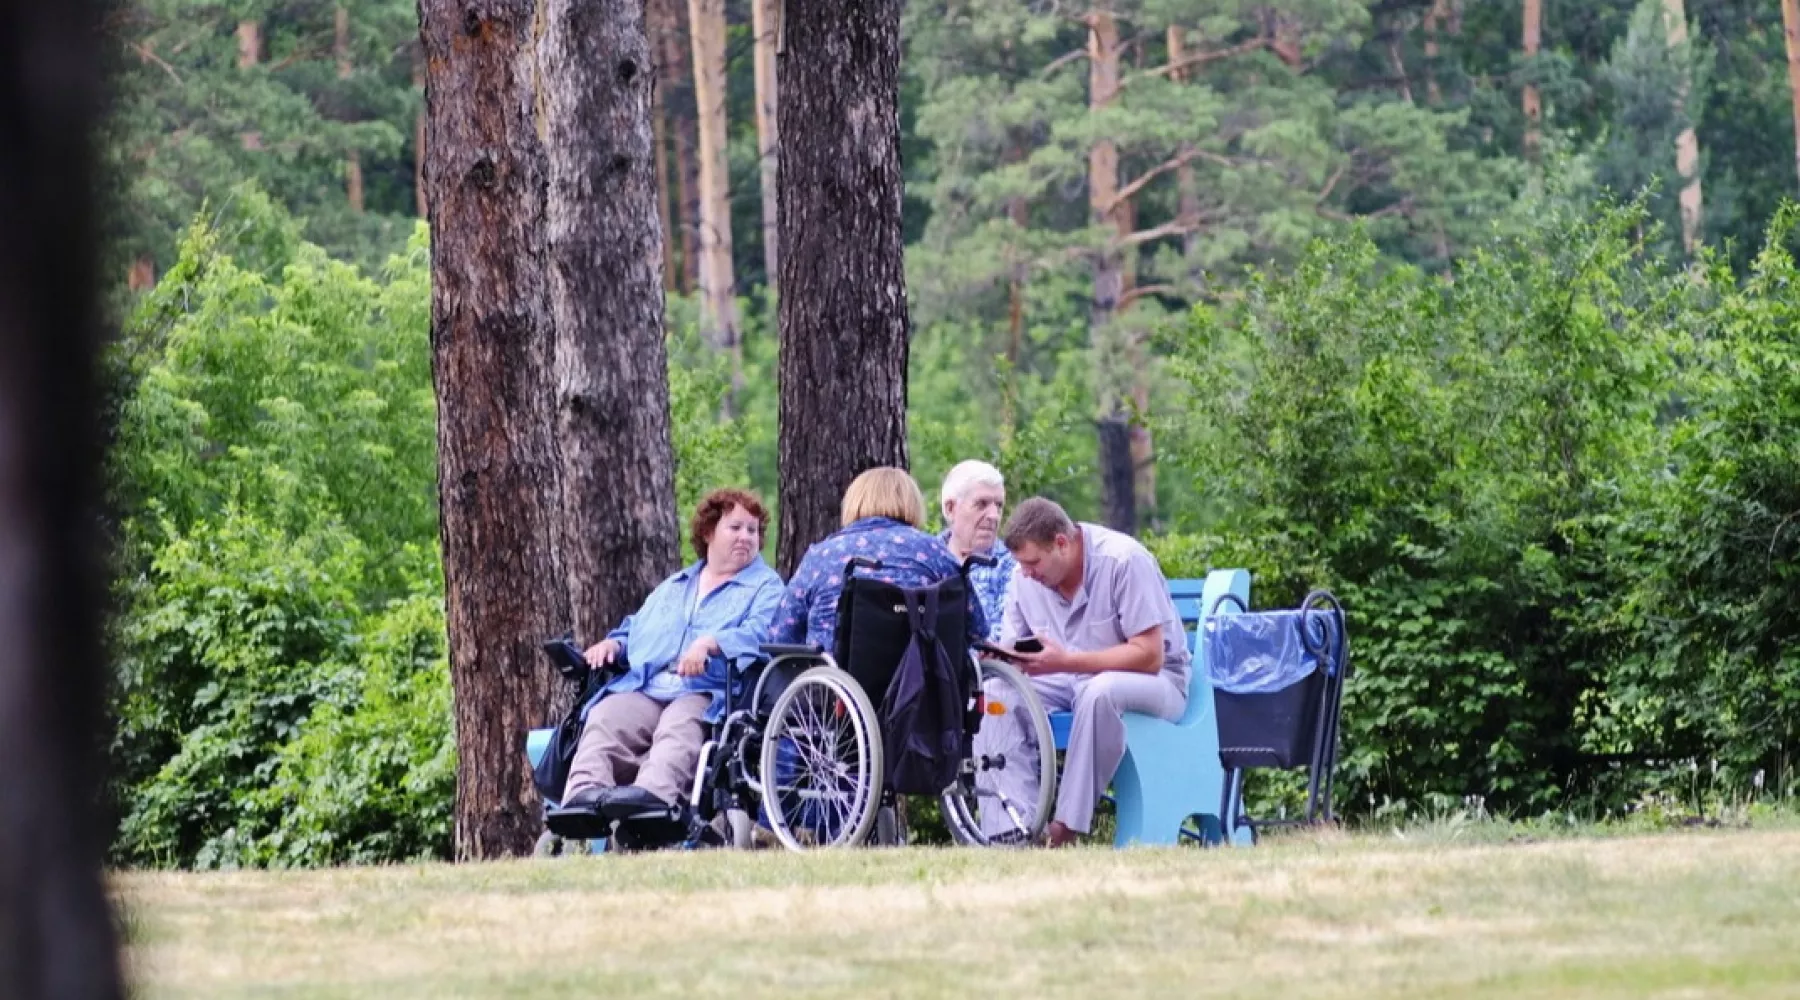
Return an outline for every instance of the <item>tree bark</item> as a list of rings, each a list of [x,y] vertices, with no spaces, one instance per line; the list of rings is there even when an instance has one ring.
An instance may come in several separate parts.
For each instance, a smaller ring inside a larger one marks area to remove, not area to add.
[[[637,607],[679,560],[660,268],[663,241],[656,212],[651,110],[654,75],[642,4],[543,0],[544,22],[539,46],[549,169],[548,231],[550,300],[556,333],[557,426],[562,463],[563,547],[574,627],[583,642],[595,641]]]
[[[726,108],[726,54],[724,0],[688,0],[690,35],[692,45],[694,89],[699,133],[699,227],[700,333],[711,345],[733,353],[735,371],[739,334],[735,297],[729,187],[728,134]]]
[[[1529,161],[1535,163],[1539,159],[1541,143],[1541,102],[1539,90],[1535,84],[1524,85],[1522,96],[1522,110],[1526,123],[1523,142],[1523,153]],[[1541,50],[1541,0],[1523,0],[1523,53],[1527,60],[1534,60]],[[1535,73],[1535,67],[1528,72]]]
[[[1131,382],[1125,337],[1115,320],[1124,293],[1125,269],[1117,238],[1129,235],[1129,224],[1119,197],[1119,160],[1116,147],[1110,139],[1096,139],[1089,151],[1089,202],[1093,221],[1111,231],[1106,243],[1095,253],[1092,303],[1090,309],[1090,339],[1098,358],[1100,410],[1099,460],[1102,471],[1102,514],[1108,525],[1120,531],[1136,531],[1135,477],[1113,474],[1119,468],[1132,469],[1134,445],[1126,403]],[[1116,21],[1110,11],[1095,11],[1089,15],[1090,108],[1097,111],[1111,104],[1119,89],[1119,35]],[[1114,454],[1123,447],[1126,454]]]
[[[1183,162],[1176,172],[1179,218],[1190,221],[1197,220],[1200,212],[1199,196],[1195,172],[1190,162]],[[1172,24],[1167,30],[1168,59],[1171,66],[1180,66],[1187,56],[1186,43],[1187,29]],[[1198,250],[1200,233],[1197,224],[1183,236],[1183,255],[1189,262],[1190,273],[1195,270],[1192,262]],[[1172,70],[1171,77],[1177,83],[1187,83],[1192,77],[1191,67]],[[1194,149],[1192,143],[1183,143],[1178,152],[1184,156],[1190,155]]]
[[[566,578],[558,548],[561,500],[556,442],[555,336],[550,312],[545,240],[547,163],[537,128],[533,0],[420,0],[421,29],[427,67],[428,162],[432,241],[432,341],[439,430],[439,485],[450,660],[459,761],[455,813],[456,853],[465,860],[529,852],[540,825],[538,803],[518,742],[525,731],[546,721],[554,687],[537,645],[570,626]]]
[[[678,290],[677,263],[675,257],[675,237],[673,233],[672,193],[668,175],[669,171],[667,113],[663,88],[659,85],[653,88],[652,124],[659,224],[662,235],[662,286],[665,293]]]
[[[1684,251],[1691,257],[1699,248],[1702,236],[1703,212],[1702,180],[1699,174],[1699,150],[1696,132],[1687,106],[1691,95],[1691,81],[1688,71],[1690,63],[1687,47],[1688,29],[1683,0],[1663,0],[1667,43],[1670,50],[1681,63],[1680,81],[1673,99],[1675,116],[1688,122],[1676,138],[1676,163],[1681,185],[1678,197]]]
[[[338,80],[345,81],[351,77],[353,69],[350,46],[350,25],[348,9],[340,4],[335,8],[334,29],[334,50]],[[352,213],[361,214],[365,207],[363,174],[358,153],[353,150],[346,154],[345,171],[347,200]]]
[[[1795,139],[1795,157],[1796,177],[1800,180],[1800,0],[1781,0],[1788,71],[1790,85],[1792,117]]]
[[[429,210],[425,178],[427,119],[423,102],[415,118],[414,145],[414,188],[416,213],[419,218],[428,218]],[[415,90],[423,97],[425,85],[425,71],[422,51],[414,51],[413,79]]]
[[[0,66],[39,69],[0,73],[0,250],[0,991],[11,1000],[109,1000],[123,995],[113,919],[100,874],[109,826],[101,806],[108,725],[103,705],[110,674],[102,640],[105,560],[101,522],[100,347],[91,139],[103,88],[97,3],[0,0]]]
[[[762,210],[762,234],[766,281],[772,290],[778,287],[779,259],[778,185],[779,139],[778,93],[776,72],[777,50],[780,37],[780,19],[782,0],[752,0],[754,44],[754,70]]]
[[[659,80],[665,82],[663,104],[670,121],[674,152],[675,241],[680,249],[679,289],[684,294],[692,292],[698,284],[698,255],[695,248],[695,238],[699,228],[697,195],[699,186],[693,151],[696,141],[694,135],[695,124],[689,87],[691,50],[683,40],[683,23],[686,8],[682,0],[648,0],[647,15],[658,62]]]
[[[237,68],[242,70],[251,68],[259,64],[262,45],[260,23],[254,20],[244,20],[239,22],[236,29],[237,47]]]
[[[259,64],[262,45],[260,23],[254,20],[244,20],[239,22],[236,29],[237,49],[237,68],[241,71],[250,69]],[[259,151],[262,147],[260,131],[249,130],[240,133],[240,146],[247,151]]]
[[[1442,104],[1442,93],[1438,78],[1438,62],[1440,55],[1439,30],[1448,15],[1448,0],[1432,0],[1432,5],[1423,18],[1424,41],[1423,50],[1426,63],[1426,83],[1428,104],[1435,107]]]
[[[779,570],[788,576],[808,546],[837,528],[841,495],[855,475],[873,466],[907,466],[906,413],[908,318],[902,251],[898,97],[901,0],[786,0],[779,87],[779,118],[785,124],[779,185],[781,268],[779,372]]]

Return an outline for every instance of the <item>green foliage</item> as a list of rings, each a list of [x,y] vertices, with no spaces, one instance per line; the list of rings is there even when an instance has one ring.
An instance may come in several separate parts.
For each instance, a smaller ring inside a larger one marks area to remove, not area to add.
[[[449,716],[436,536],[434,408],[426,333],[427,283],[423,235],[375,281],[294,238],[282,212],[252,190],[240,197],[238,241],[202,222],[190,229],[177,264],[141,305],[113,360],[124,393],[113,459],[114,496],[121,512],[117,785],[126,812],[116,851],[127,862],[217,865],[387,859],[446,853],[450,784]],[[242,269],[230,251],[266,262],[262,272]]]
[[[1693,277],[1646,255],[1642,203],[1581,214],[1553,211],[1530,233],[1479,248],[1448,283],[1409,269],[1385,269],[1367,239],[1315,245],[1292,275],[1257,275],[1233,306],[1199,312],[1169,343],[1173,368],[1193,389],[1191,406],[1159,427],[1166,459],[1206,493],[1220,514],[1209,535],[1170,536],[1156,545],[1167,570],[1187,576],[1218,564],[1251,567],[1260,605],[1290,604],[1313,585],[1334,588],[1348,608],[1357,672],[1345,699],[1345,765],[1350,803],[1403,803],[1477,795],[1506,809],[1539,809],[1575,794],[1632,794],[1611,778],[1619,761],[1715,756],[1748,775],[1790,769],[1800,711],[1790,639],[1797,623],[1789,573],[1797,436],[1794,263],[1783,247],[1796,215],[1784,215],[1749,281],[1739,288],[1723,263]]]

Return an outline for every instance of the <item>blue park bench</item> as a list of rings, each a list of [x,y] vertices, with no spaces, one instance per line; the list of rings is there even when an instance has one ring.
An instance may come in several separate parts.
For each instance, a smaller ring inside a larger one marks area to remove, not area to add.
[[[1231,593],[1248,608],[1250,576],[1244,569],[1212,570],[1204,580],[1185,579],[1169,580],[1169,589],[1186,631],[1192,660],[1187,708],[1175,723],[1136,713],[1125,713],[1126,753],[1113,780],[1111,796],[1117,816],[1115,844],[1173,844],[1186,837],[1217,844],[1224,839],[1221,830],[1234,829],[1233,843],[1250,843],[1250,833],[1219,816],[1226,777],[1221,761],[1215,704],[1199,630],[1206,609],[1214,607],[1221,596]],[[1056,712],[1049,716],[1058,750],[1066,750],[1072,720],[1070,712]],[[1220,613],[1230,613],[1228,604]]]

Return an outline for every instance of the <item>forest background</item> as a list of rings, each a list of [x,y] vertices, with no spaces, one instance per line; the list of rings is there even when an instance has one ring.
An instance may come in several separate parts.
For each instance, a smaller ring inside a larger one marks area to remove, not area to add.
[[[1478,803],[1514,815],[1705,807],[1725,799],[1793,800],[1800,735],[1800,598],[1794,560],[1800,528],[1800,287],[1792,258],[1800,20],[1791,1],[1457,0],[913,0],[904,19],[901,114],[911,344],[907,430],[914,474],[929,493],[954,460],[987,457],[1005,470],[1012,499],[1040,492],[1146,538],[1172,577],[1247,565],[1263,606],[1329,586],[1349,608],[1357,675],[1347,692],[1341,810],[1369,822]],[[109,357],[115,550],[115,861],[136,865],[318,864],[450,855],[455,769],[439,534],[417,8],[410,2],[136,0],[107,21],[121,86],[103,138],[112,205],[106,263],[123,332]],[[781,156],[771,88],[778,2],[649,0],[678,505],[727,483],[777,497],[773,181]]]

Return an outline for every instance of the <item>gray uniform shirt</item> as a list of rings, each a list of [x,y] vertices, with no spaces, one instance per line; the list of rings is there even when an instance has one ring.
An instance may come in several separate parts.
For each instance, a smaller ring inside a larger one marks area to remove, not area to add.
[[[1048,637],[1070,650],[1091,651],[1114,647],[1157,624],[1162,626],[1163,672],[1183,693],[1187,690],[1191,659],[1183,626],[1156,558],[1133,537],[1095,524],[1079,523],[1084,551],[1082,584],[1072,599],[1065,600],[1059,592],[1027,578],[1022,571],[1015,572],[1006,602],[1002,632],[1003,643],[1025,635]]]

